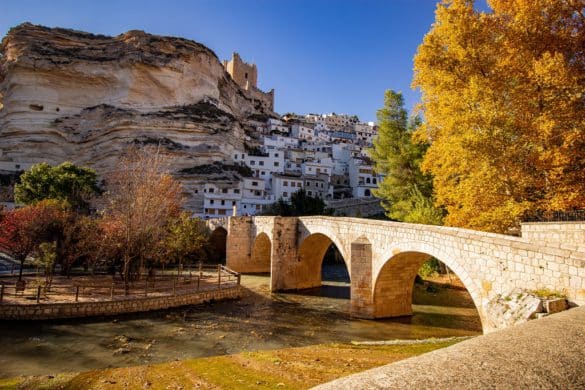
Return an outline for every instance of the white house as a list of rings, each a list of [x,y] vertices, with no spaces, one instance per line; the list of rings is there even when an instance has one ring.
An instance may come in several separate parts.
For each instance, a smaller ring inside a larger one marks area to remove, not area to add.
[[[295,138],[297,138],[301,140],[313,141],[317,138],[316,137],[317,130],[307,126],[299,124],[293,124],[291,127],[291,136]]]
[[[372,190],[378,187],[379,177],[373,172],[373,167],[361,159],[352,158],[349,162],[348,167],[349,178],[352,189],[353,197],[373,197]]]
[[[332,175],[334,164],[330,157],[324,159],[308,160],[303,163],[301,167],[301,171],[303,175],[315,175],[324,174],[328,176]]]
[[[260,180],[257,178],[244,178],[242,184],[242,195],[240,204],[237,210],[237,215],[255,215],[263,211],[267,206],[275,201],[275,197],[266,191],[266,184],[264,180]]]
[[[242,197],[241,182],[209,182],[205,184],[203,191],[203,213],[205,217],[215,217],[232,216],[234,208],[238,209]]]

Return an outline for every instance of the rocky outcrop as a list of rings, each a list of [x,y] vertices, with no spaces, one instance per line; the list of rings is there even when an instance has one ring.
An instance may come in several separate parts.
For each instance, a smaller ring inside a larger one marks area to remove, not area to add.
[[[495,329],[500,329],[524,323],[530,320],[543,317],[547,315],[556,313],[568,309],[567,301],[564,297],[555,294],[544,296],[538,292],[530,291],[522,289],[516,289],[506,295],[498,295],[488,302],[486,309],[486,321],[490,321],[490,326]]]
[[[4,107],[0,109],[0,171],[18,171],[43,160],[55,164],[68,160],[93,167],[101,174],[106,174],[129,145],[158,145],[172,155],[175,171],[218,162],[229,163],[234,150],[243,150],[245,141],[254,142],[256,124],[275,115],[265,103],[237,85],[226,71],[213,51],[196,42],[180,38],[155,36],[139,31],[132,31],[113,37],[57,28],[47,28],[26,23],[11,29],[2,42],[0,62],[0,102]],[[203,179],[199,175],[183,171],[180,175],[182,181]]]

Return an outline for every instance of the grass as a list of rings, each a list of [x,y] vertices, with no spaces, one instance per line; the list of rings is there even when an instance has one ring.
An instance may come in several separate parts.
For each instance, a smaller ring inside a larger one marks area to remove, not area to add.
[[[193,359],[150,365],[89,371],[81,373],[60,374],[54,377],[23,377],[0,379],[0,389],[176,389],[189,389],[193,388],[206,389],[305,389],[341,377],[452,345],[461,340],[452,339],[448,340],[431,340],[427,342],[385,345],[335,344],[317,345],[305,347],[241,353],[232,355]]]

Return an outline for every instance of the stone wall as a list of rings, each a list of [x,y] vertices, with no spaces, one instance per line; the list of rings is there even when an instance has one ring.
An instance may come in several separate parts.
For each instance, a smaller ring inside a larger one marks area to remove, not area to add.
[[[219,290],[207,291],[171,296],[147,297],[108,301],[65,303],[20,305],[6,304],[0,305],[0,320],[39,320],[117,315],[131,313],[165,309],[176,307],[199,304],[214,301],[239,298],[241,294],[240,286],[224,287]]]
[[[545,243],[560,246],[573,246],[585,252],[585,221],[580,221],[572,222],[568,221],[566,222],[534,222],[522,223],[521,228],[521,236],[527,240],[536,243]]]

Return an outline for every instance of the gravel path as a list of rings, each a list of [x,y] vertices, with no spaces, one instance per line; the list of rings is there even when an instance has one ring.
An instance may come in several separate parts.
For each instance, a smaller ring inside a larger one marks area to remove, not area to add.
[[[315,389],[370,389],[381,388],[404,389],[539,389],[585,389],[585,307],[580,307],[537,320],[462,342],[450,347],[339,379],[317,387]]]

